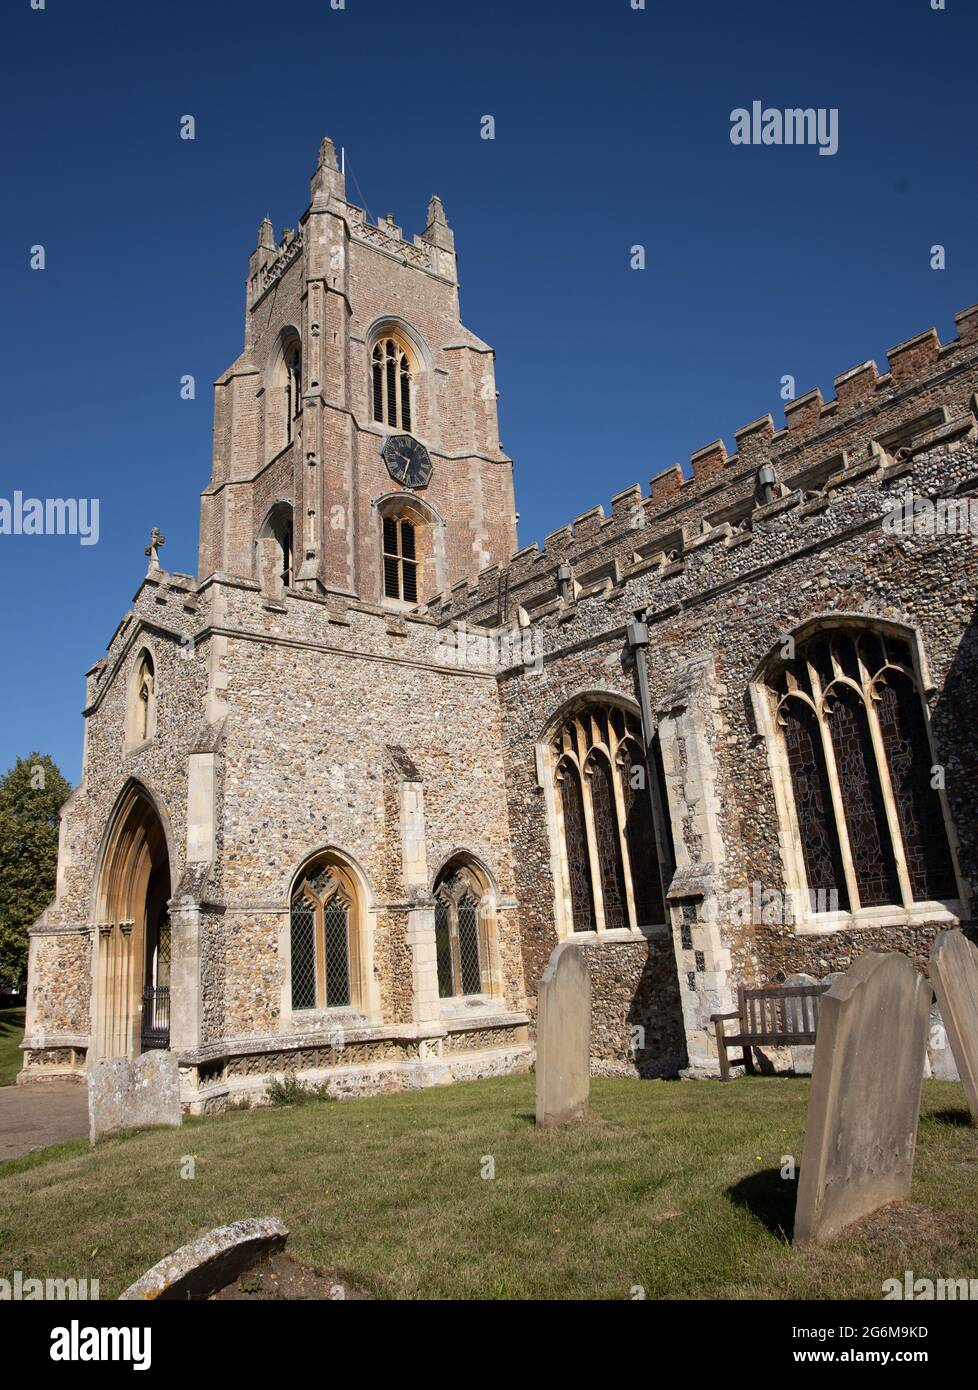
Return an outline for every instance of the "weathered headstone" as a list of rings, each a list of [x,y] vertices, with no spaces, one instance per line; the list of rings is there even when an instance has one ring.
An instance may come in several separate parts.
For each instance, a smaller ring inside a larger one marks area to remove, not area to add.
[[[903,954],[870,953],[860,958],[821,998],[814,1067],[795,1216],[794,1242],[801,1244],[828,1240],[849,1224],[894,1201],[906,1199],[910,1191],[931,1001],[930,985]]]
[[[942,931],[934,940],[930,953],[931,975],[943,1023],[950,1041],[958,1072],[974,1122],[978,1125],[978,949],[959,929]]]
[[[590,1073],[591,983],[583,949],[575,941],[564,941],[554,949],[538,987],[536,1066],[536,1125],[541,1126],[557,1125],[585,1118],[587,1113]]]
[[[144,1053],[132,1061],[123,1057],[95,1062],[88,1073],[88,1099],[90,1142],[94,1145],[100,1136],[126,1129],[153,1126],[179,1126],[182,1122],[178,1065],[176,1055],[163,1049]]]
[[[190,1298],[203,1299],[234,1281],[255,1264],[284,1248],[289,1231],[278,1218],[245,1219],[213,1230],[165,1257],[120,1295],[120,1300],[184,1300]]]
[[[928,1064],[925,1068],[925,1079],[932,1077],[939,1080],[960,1081],[960,1076],[939,1007],[935,999],[931,1006],[927,1054]]]

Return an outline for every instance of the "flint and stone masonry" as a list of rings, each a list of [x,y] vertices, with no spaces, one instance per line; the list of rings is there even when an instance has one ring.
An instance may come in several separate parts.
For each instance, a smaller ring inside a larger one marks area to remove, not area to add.
[[[731,1009],[737,985],[839,973],[868,951],[899,950],[925,971],[935,934],[960,925],[970,935],[978,856],[975,828],[978,553],[973,536],[913,513],[914,502],[949,498],[959,523],[978,492],[978,306],[957,315],[957,337],[943,345],[933,329],[837,377],[832,400],[815,391],[788,405],[782,429],[767,416],[692,454],[689,474],[673,465],[534,545],[518,549],[512,465],[499,440],[493,350],[461,323],[454,235],[438,197],[412,240],[387,216],[374,225],[348,199],[331,140],[322,141],[307,212],[278,238],[265,220],[248,268],[244,351],[216,382],[212,477],[202,492],[198,575],[167,572],[154,531],[145,575],[106,652],[88,671],[82,779],[63,810],[56,897],[32,930],[22,1082],[82,1075],[96,1061],[166,1047],[178,1058],[183,1108],[202,1113],[263,1094],[271,1078],[289,1072],[349,1096],[510,1072],[532,1066],[537,983],[559,941],[578,948],[592,980],[591,1073],[647,1077],[716,1074],[709,1015]]]

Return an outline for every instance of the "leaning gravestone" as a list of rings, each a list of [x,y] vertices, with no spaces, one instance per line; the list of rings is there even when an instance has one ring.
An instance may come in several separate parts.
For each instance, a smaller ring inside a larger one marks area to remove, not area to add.
[[[905,955],[873,953],[861,957],[821,998],[814,1067],[795,1216],[794,1242],[804,1244],[828,1240],[849,1224],[894,1201],[905,1199],[910,1191],[931,1001],[931,988]]]
[[[536,1125],[551,1126],[585,1118],[587,1112],[590,1072],[591,985],[583,949],[575,942],[563,942],[554,949],[538,987],[536,1070]]]
[[[119,1296],[121,1300],[169,1300],[204,1299],[233,1281],[257,1263],[284,1248],[289,1232],[278,1218],[243,1219],[216,1229],[165,1257]]]
[[[935,939],[930,952],[931,975],[943,1023],[950,1041],[958,1072],[974,1122],[978,1125],[978,949],[959,929],[942,931]]]
[[[90,1142],[94,1145],[100,1136],[126,1129],[153,1126],[180,1126],[182,1121],[178,1064],[175,1054],[160,1049],[144,1053],[132,1061],[123,1057],[95,1062],[88,1074],[88,1103],[90,1130]]]

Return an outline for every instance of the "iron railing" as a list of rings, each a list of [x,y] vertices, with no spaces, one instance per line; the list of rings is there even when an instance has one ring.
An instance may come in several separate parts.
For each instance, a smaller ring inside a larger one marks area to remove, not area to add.
[[[168,1049],[170,1032],[170,991],[168,987],[146,987],[143,992],[142,1050]]]

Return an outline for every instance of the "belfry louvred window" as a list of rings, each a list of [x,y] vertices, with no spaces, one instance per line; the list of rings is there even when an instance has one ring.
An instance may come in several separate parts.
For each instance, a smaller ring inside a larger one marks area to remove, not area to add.
[[[412,427],[411,394],[411,370],[409,357],[401,345],[393,338],[386,338],[377,342],[373,348],[371,390],[374,420],[394,428],[410,432]]]
[[[640,721],[636,715],[617,706],[593,704],[566,718],[551,742],[560,840],[560,858],[573,931],[611,930],[649,926],[666,922],[659,851]]]
[[[300,345],[296,341],[286,349],[286,370],[287,374],[286,397],[286,442],[291,443],[294,436],[294,419],[301,412],[302,402],[302,384],[301,351]]]
[[[412,603],[417,602],[417,556],[415,527],[411,520],[405,517],[387,517],[383,518],[383,548],[384,596]]]
[[[294,893],[291,906],[291,997],[293,1010],[320,1009],[346,1006],[354,1002],[351,985],[356,941],[355,916],[356,912],[355,891],[349,876],[329,862],[313,866],[304,876]]]
[[[793,659],[785,662],[771,683],[777,702],[777,721],[783,737],[797,832],[812,912],[910,906],[915,902],[954,901],[958,894],[941,799],[932,782],[932,762],[926,712],[908,644],[901,638],[854,627],[819,633],[797,645]]]

